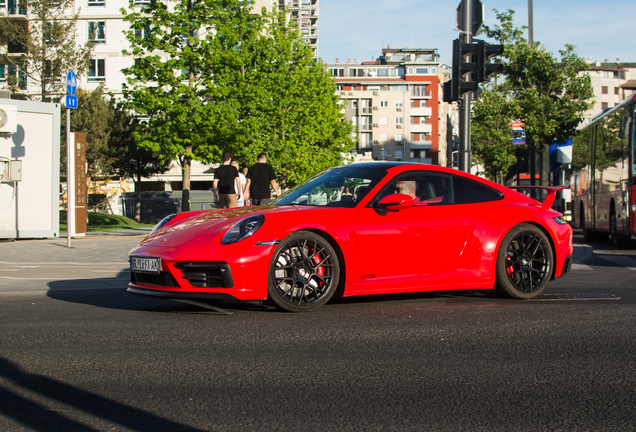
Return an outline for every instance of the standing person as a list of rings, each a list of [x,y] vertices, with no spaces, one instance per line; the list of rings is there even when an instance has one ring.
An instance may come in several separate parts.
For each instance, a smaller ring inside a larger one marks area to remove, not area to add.
[[[264,152],[258,155],[258,162],[249,168],[246,178],[246,184],[243,191],[246,201],[251,200],[251,205],[267,205],[271,199],[270,184],[273,188],[276,195],[279,196],[280,192],[277,184],[275,180],[275,174],[273,168],[267,162],[267,158]]]
[[[245,186],[246,182],[246,180],[245,175],[241,173],[239,169],[239,165],[237,161],[232,161],[230,164],[236,168],[239,174],[239,178],[240,186],[236,191],[237,195],[237,206],[244,206],[245,202],[243,190]]]
[[[215,176],[213,183],[213,190],[215,201],[219,203],[219,207],[220,209],[237,207],[237,199],[236,188],[240,188],[240,180],[238,170],[233,166],[231,164],[232,153],[228,151],[223,153],[223,164],[216,169],[214,174]],[[218,188],[218,195],[217,192],[217,186]]]

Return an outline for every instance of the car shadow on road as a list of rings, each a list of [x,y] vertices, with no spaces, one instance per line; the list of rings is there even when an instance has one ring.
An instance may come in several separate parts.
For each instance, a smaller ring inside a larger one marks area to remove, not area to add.
[[[100,423],[106,422],[116,425],[117,429],[141,431],[190,431],[195,432],[199,430],[130,406],[79,388],[58,380],[25,370],[16,364],[0,356],[0,376],[2,380],[0,384],[0,413],[9,418],[36,431],[97,430],[78,420],[87,416],[98,418]],[[58,410],[59,406],[65,406],[65,410]]]
[[[204,313],[221,313],[198,306],[165,299],[139,296],[130,294],[127,290],[129,279],[128,271],[121,271],[117,277],[111,278],[80,279],[52,281],[48,283],[47,296],[52,299],[73,303],[88,305],[102,308],[146,312],[179,313],[199,314]],[[275,310],[256,302],[232,302],[226,301],[219,303],[206,302],[211,305],[218,305],[221,309],[236,310]]]

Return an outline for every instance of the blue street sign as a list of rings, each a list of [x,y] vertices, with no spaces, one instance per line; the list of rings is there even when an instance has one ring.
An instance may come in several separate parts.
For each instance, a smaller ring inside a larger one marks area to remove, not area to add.
[[[74,96],[71,96],[67,95],[66,98],[66,104],[65,102],[66,108],[78,109],[78,98]]]
[[[67,88],[67,93],[70,95],[74,95],[76,91],[77,87],[77,81],[75,73],[73,71],[69,71],[66,78]]]

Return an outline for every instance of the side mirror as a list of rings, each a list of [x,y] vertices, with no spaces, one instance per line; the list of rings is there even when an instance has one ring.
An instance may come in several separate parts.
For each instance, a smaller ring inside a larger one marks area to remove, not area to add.
[[[395,193],[387,196],[383,198],[376,204],[376,208],[379,209],[391,210],[396,211],[400,210],[407,209],[413,206],[414,199],[411,196],[403,194]]]

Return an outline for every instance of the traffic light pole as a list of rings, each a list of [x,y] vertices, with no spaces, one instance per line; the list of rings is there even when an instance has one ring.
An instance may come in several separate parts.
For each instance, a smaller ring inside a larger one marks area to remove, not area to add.
[[[470,173],[471,162],[470,143],[470,125],[471,103],[472,93],[463,94],[460,105],[459,126],[459,142],[458,165],[459,170]],[[473,12],[472,10],[473,0],[462,0],[461,4],[462,12],[461,20],[463,29],[467,29],[461,36],[462,41],[466,43],[471,43],[473,38],[471,32],[468,30],[472,28],[472,20]]]

